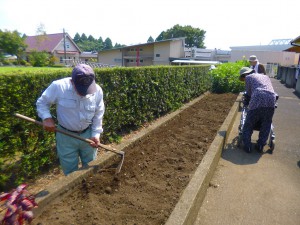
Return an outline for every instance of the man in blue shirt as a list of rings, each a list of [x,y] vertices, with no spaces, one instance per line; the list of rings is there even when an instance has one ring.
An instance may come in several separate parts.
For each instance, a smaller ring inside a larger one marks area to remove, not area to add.
[[[50,105],[56,105],[56,111],[58,123],[58,128],[71,132],[84,138],[89,138],[95,142],[91,144],[81,141],[58,132],[56,134],[56,142],[57,152],[63,172],[67,175],[76,170],[78,170],[79,158],[83,167],[87,166],[89,162],[96,159],[97,153],[97,147],[100,143],[100,135],[103,131],[102,126],[102,121],[105,109],[103,99],[103,92],[100,86],[96,84],[94,71],[90,66],[83,64],[79,64],[72,70],[72,77],[69,77],[54,81],[50,85],[36,102],[38,115],[43,121],[44,130],[55,132],[56,125],[50,113]]]

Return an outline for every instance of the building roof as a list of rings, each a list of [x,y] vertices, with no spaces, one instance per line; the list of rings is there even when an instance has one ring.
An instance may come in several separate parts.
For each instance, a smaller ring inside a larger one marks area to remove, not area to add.
[[[82,57],[84,57],[97,58],[98,54],[97,52],[83,52],[79,55]]]
[[[298,36],[298,37],[290,41],[291,47],[290,47],[284,51],[286,51],[300,53],[300,36]]]
[[[37,52],[44,51],[49,52],[53,52],[55,49],[63,39],[64,37],[64,33],[58,33],[54,34],[50,34],[33,36],[27,36],[25,42],[27,45],[26,52],[28,52],[34,50],[39,51]],[[73,42],[72,38],[67,34],[66,33],[66,37],[75,45],[79,52],[81,52],[77,45]]]
[[[290,42],[292,40],[290,39],[274,39],[267,45],[263,45],[245,46],[237,46],[229,47],[233,50],[238,50],[259,51],[284,51],[292,46]]]
[[[232,51],[233,50],[240,50],[257,51],[283,51],[288,48],[292,46],[290,44],[288,45],[265,45],[249,46],[244,46],[230,47]]]
[[[176,63],[181,64],[181,63],[188,64],[209,64],[211,65],[216,64],[220,64],[220,62],[216,61],[208,61],[192,60],[173,60],[172,63]]]
[[[154,42],[150,42],[137,44],[133,45],[125,46],[117,48],[110,49],[104,50],[99,51],[101,52],[113,50],[120,49],[132,48],[130,47],[144,46],[156,43],[168,42],[180,40],[185,40],[185,37],[178,37],[180,38],[175,38],[163,40]]]

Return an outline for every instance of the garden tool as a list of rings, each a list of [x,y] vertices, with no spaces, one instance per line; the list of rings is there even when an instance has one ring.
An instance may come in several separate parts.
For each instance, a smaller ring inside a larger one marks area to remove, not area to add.
[[[97,147],[99,147],[111,152],[112,152],[121,156],[121,161],[116,169],[116,173],[119,173],[123,164],[125,155],[125,152],[121,151],[119,151],[111,147],[100,143]],[[90,139],[84,138],[80,136],[67,131],[56,128],[55,127],[55,131],[66,135],[80,140],[89,143],[95,143]],[[28,117],[17,113],[13,114],[17,117],[39,125],[43,126],[43,123],[34,119]]]

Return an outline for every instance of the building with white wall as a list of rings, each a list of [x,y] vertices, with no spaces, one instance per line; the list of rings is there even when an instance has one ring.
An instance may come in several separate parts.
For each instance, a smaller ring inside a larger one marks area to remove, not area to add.
[[[290,43],[291,39],[277,39],[271,41],[269,45],[246,46],[231,47],[231,56],[230,61],[233,62],[245,59],[248,60],[251,55],[256,55],[260,63],[265,65],[270,64],[276,64],[284,66],[292,66],[298,64],[299,57],[299,53],[287,51],[292,46]]]
[[[144,66],[157,65],[167,65],[171,64],[172,60],[180,58],[184,58],[184,54],[185,38],[175,38],[156,42],[152,42],[140,44],[113,49],[105,50],[98,52],[98,62],[104,64],[128,67]]]

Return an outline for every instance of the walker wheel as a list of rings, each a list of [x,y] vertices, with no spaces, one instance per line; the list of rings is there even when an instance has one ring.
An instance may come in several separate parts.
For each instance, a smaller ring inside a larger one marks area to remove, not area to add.
[[[275,140],[271,140],[270,147],[270,151],[271,149],[272,153],[275,148]]]
[[[239,133],[237,142],[237,146],[239,149],[242,145],[242,135],[240,134]]]

